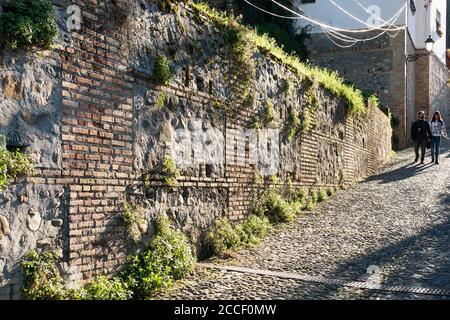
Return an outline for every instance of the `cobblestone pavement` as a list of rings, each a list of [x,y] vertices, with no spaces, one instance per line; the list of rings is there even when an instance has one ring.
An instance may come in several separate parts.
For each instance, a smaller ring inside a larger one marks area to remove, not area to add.
[[[382,284],[396,286],[421,287],[450,290],[450,164],[449,143],[445,140],[440,165],[432,165],[428,156],[425,165],[412,164],[413,153],[411,149],[402,152],[377,174],[355,185],[351,189],[339,192],[330,200],[317,206],[312,214],[301,216],[294,222],[280,227],[270,233],[259,246],[240,250],[227,259],[213,259],[209,261],[223,266],[237,266],[292,273],[353,281],[366,281],[369,276],[367,268],[374,265],[380,268]],[[159,299],[450,299],[450,297],[403,293],[394,293],[336,286],[304,281],[218,270],[198,268],[196,274],[176,284],[173,288],[157,297]]]

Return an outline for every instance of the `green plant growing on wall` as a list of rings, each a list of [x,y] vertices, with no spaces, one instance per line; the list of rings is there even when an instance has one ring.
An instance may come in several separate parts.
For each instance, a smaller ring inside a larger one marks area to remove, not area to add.
[[[314,119],[314,111],[320,106],[316,91],[318,87],[314,84],[311,84],[306,92],[306,99],[307,103],[303,111],[302,116],[301,122],[300,129],[301,134],[304,135],[311,131],[314,127],[315,124]]]
[[[368,102],[369,102],[374,106],[379,106],[379,98],[374,94],[373,94],[368,97]]]
[[[67,294],[64,282],[56,266],[56,263],[59,257],[54,251],[47,251],[39,254],[34,250],[29,252],[27,258],[22,263],[24,279],[24,286],[22,289],[23,296],[34,300],[64,300]]]
[[[131,292],[123,282],[118,278],[109,279],[104,276],[100,276],[94,279],[84,287],[75,289],[67,287],[56,265],[59,261],[59,257],[57,253],[53,251],[45,251],[39,254],[36,250],[31,250],[25,259],[22,263],[24,279],[24,285],[22,289],[22,293],[25,298],[36,300],[125,300],[130,298]]]
[[[161,174],[162,175],[162,179],[165,185],[172,187],[177,187],[178,183],[177,179],[179,178],[180,174],[180,172],[176,166],[174,161],[172,157],[167,155],[163,163],[163,166]]]
[[[169,60],[165,54],[159,53],[157,56],[155,64],[154,75],[154,79],[157,84],[165,85],[169,84],[173,76],[173,75],[170,69],[170,64]]]
[[[298,212],[296,212],[297,207],[292,205],[293,204],[283,199],[285,198],[273,189],[271,188],[261,194],[255,206],[255,213],[259,216],[264,216],[268,218],[270,222],[275,224],[279,223],[292,221],[295,217]]]
[[[330,197],[334,195],[335,191],[336,190],[332,187],[328,187],[330,188],[327,188],[326,192],[328,197]]]
[[[158,93],[155,105],[156,105],[156,108],[160,110],[161,109],[164,107],[166,98],[166,93],[163,91],[158,92]]]
[[[243,245],[251,245],[259,243],[261,240],[272,227],[267,217],[256,216],[252,215],[245,220],[242,224],[233,225],[226,217],[222,217],[216,220],[214,225],[207,234],[207,241],[212,250],[215,254],[222,254],[229,250],[237,248]]]
[[[249,109],[253,109],[256,103],[256,93],[254,92],[250,92],[246,97],[243,103],[244,108]]]
[[[150,185],[151,184],[150,179],[148,175],[143,175],[142,178],[143,183],[144,187],[148,188]]]
[[[297,192],[296,199],[299,203],[301,203],[303,207],[305,206],[308,198],[308,193],[309,195],[308,189],[305,187],[300,187]]]
[[[125,269],[122,273],[121,277],[125,283],[133,292],[133,298],[146,298],[168,286],[175,280],[181,279],[183,277],[192,272],[195,262],[187,237],[182,233],[173,229],[168,218],[161,216],[155,220],[155,234],[151,241],[149,246],[145,251],[138,255],[128,257]]]
[[[251,94],[251,90],[256,72],[256,67],[255,62],[252,56],[256,49],[248,39],[249,35],[246,28],[236,22],[232,27],[227,27],[226,34],[230,49],[232,61],[231,70],[231,83],[234,94],[234,100],[238,102],[246,100],[248,95]]]
[[[326,190],[320,190],[318,194],[318,202],[322,202],[327,200],[328,199],[328,195]]]
[[[284,92],[286,99],[287,101],[291,95],[293,89],[294,83],[293,85],[294,79],[292,78],[287,78],[283,81],[285,81]]]
[[[167,12],[173,13],[177,13],[179,9],[179,2],[181,1],[175,0],[159,0],[155,1],[157,2],[162,11]]]
[[[269,177],[269,184],[271,185],[275,185],[279,183],[279,180],[277,176],[276,175],[272,175],[270,176]]]
[[[105,276],[99,276],[90,281],[86,288],[82,289],[83,293],[81,296],[83,300],[126,300],[130,299],[132,295],[132,291],[128,289],[127,285],[119,278],[115,278],[109,279]]]
[[[231,29],[235,29],[246,35],[244,41],[248,47],[251,45],[259,49],[261,53],[284,66],[291,71],[302,80],[307,80],[317,82],[319,86],[323,88],[333,95],[342,99],[346,102],[348,115],[362,115],[367,113],[366,101],[361,91],[357,89],[352,85],[346,84],[337,72],[319,68],[303,62],[297,56],[288,54],[284,51],[282,47],[278,46],[275,40],[266,34],[259,35],[252,29],[244,27],[234,18],[216,10],[210,8],[204,3],[196,3],[192,1],[188,1],[189,6],[193,9],[197,17],[202,20],[204,16],[222,30]],[[246,64],[241,65],[246,67]]]
[[[11,179],[14,179],[20,176],[31,175],[33,172],[33,163],[27,155],[22,153],[18,150],[14,151],[9,151],[6,147],[6,138],[0,134],[0,191],[2,191]]]
[[[302,135],[304,135],[311,131],[313,129],[314,125],[314,112],[313,112],[311,107],[309,106],[308,106],[303,110],[302,117],[300,127],[300,131]]]
[[[287,136],[289,141],[295,138],[300,131],[301,133],[302,127],[302,122],[300,119],[298,111],[292,108],[289,112],[289,116],[288,123],[287,121],[288,127]]]
[[[124,224],[128,231],[130,237],[136,244],[148,230],[148,222],[146,218],[145,212],[145,208],[141,206],[132,205],[127,202],[125,202],[123,206],[123,210],[121,218]]]
[[[265,181],[264,180],[262,176],[257,168],[256,167],[253,171],[253,183],[257,184],[261,184]]]
[[[311,190],[310,193],[309,197],[311,198],[314,204],[317,204],[319,201],[319,192],[315,190]]]
[[[271,122],[275,120],[276,114],[274,106],[272,100],[268,99],[264,104],[264,107],[262,117],[262,121],[264,125],[264,126],[268,126]]]
[[[46,49],[50,49],[53,44],[58,32],[52,3],[48,0],[15,0],[3,4],[4,12],[0,16],[0,37],[1,41],[11,48],[14,49],[21,47],[37,46]]]

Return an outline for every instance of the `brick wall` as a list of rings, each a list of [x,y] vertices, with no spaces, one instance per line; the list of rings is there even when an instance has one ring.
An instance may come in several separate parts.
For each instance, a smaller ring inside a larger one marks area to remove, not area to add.
[[[407,70],[406,79],[407,84],[406,87],[406,91],[407,107],[408,105],[406,118],[407,118],[407,139],[409,145],[412,142],[410,138],[411,134],[410,134],[412,123],[416,120],[417,116],[416,106],[416,72],[420,72],[419,71],[416,66],[416,63],[407,63],[406,66]],[[408,32],[406,44],[407,45],[406,52],[407,55],[414,54],[416,50],[412,40]]]
[[[433,54],[430,58],[430,81],[429,85],[430,95],[430,107],[429,113],[431,118],[435,111],[440,111],[447,124],[449,123],[450,113],[450,107],[449,103],[450,99],[450,90],[448,81],[450,78],[450,73],[447,67],[437,56]]]

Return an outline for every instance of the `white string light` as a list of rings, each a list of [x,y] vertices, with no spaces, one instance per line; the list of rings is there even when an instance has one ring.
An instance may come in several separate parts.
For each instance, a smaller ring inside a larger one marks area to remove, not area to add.
[[[273,0],[271,0],[272,2],[295,15],[296,16],[286,16],[273,13],[262,8],[254,4],[247,0],[243,0],[248,4],[257,9],[270,15],[280,18],[296,20],[303,19],[310,22],[315,25],[316,25],[322,30],[329,40],[337,46],[344,48],[348,48],[353,46],[357,43],[373,40],[387,33],[389,36],[394,37],[405,27],[399,27],[392,25],[385,29],[375,28],[372,27],[364,30],[353,30],[337,28],[315,20],[301,10],[303,14],[301,14]],[[366,38],[354,38],[340,32],[353,33],[366,33],[370,31],[374,31],[376,30],[383,30],[383,32],[372,37]],[[392,21],[396,21],[397,19],[402,13],[406,6],[405,4],[389,21],[388,24]],[[345,45],[338,43],[334,39],[345,42],[350,44]],[[395,35],[388,34],[391,31],[397,31]]]
[[[308,17],[300,14],[281,4],[274,0],[270,1],[282,8],[295,15],[301,19],[303,19],[312,23],[316,25],[321,26],[329,30],[331,30],[350,33],[365,33],[369,31],[376,30],[378,29],[376,28],[369,28],[369,30],[366,29],[362,30],[354,30],[338,28],[318,21]],[[402,7],[399,11],[395,16],[396,16],[400,13],[405,9],[405,6],[402,6]]]
[[[350,17],[356,21],[361,23],[366,26],[373,29],[374,30],[388,30],[384,28],[381,28],[386,25],[390,25],[392,27],[391,31],[401,30],[405,28],[403,26],[399,27],[395,25],[391,24],[390,20],[391,21],[395,18],[394,22],[395,21],[396,21],[398,17],[398,11],[397,13],[394,17],[389,20],[389,22],[385,22],[379,26],[375,26],[371,25],[364,21],[358,18],[353,15],[348,11],[342,7],[337,4],[334,0],[329,0],[333,5]],[[404,7],[402,7],[399,12],[403,11]]]
[[[367,13],[372,14],[372,12],[371,12],[365,7],[357,0],[354,0],[358,5],[359,6]],[[389,22],[384,20],[380,17],[378,17],[380,21],[384,23],[388,23]],[[404,5],[407,6],[407,4]]]
[[[396,37],[401,30],[402,29],[398,30],[397,31],[394,35],[389,34],[390,29],[387,29],[383,32],[372,37],[366,38],[365,39],[355,38],[349,37],[341,33],[332,30],[328,31],[324,28],[320,27],[327,36],[331,36],[341,41],[346,42],[352,43],[363,42],[373,40],[385,34],[386,32],[391,37]],[[333,41],[333,43],[334,43],[339,46],[344,48],[352,46],[343,46],[338,44]],[[401,11],[397,16],[401,14]],[[396,18],[396,16],[393,17]]]
[[[368,30],[350,30],[338,28],[333,27],[323,23],[316,21],[313,19],[300,14],[281,4],[276,1],[272,0],[271,1],[286,10],[296,15],[300,18],[304,18],[304,19],[313,23],[317,25],[324,31],[328,38],[331,36],[336,38],[339,40],[346,42],[353,43],[353,45],[358,42],[363,42],[373,40],[381,36],[390,31],[393,28],[389,28],[380,34],[376,35],[376,36],[363,39],[359,38],[353,38],[339,32],[337,30],[349,33],[359,33],[371,31],[376,30],[376,27]],[[391,20],[397,19],[397,17],[401,15],[403,11],[407,6],[405,5],[397,12]],[[349,46],[344,46],[337,43],[334,41],[332,42],[341,47],[351,47]],[[324,29],[329,29],[328,32]],[[400,30],[396,33],[398,34]]]

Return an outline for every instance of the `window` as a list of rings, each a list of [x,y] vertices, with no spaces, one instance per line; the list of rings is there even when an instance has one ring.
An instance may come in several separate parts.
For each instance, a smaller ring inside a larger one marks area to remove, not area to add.
[[[417,9],[416,8],[415,2],[414,0],[410,0],[410,9],[413,15],[415,15]]]
[[[441,37],[443,36],[442,25],[441,21],[442,21],[441,13],[437,10],[436,13],[436,30],[437,34]]]

